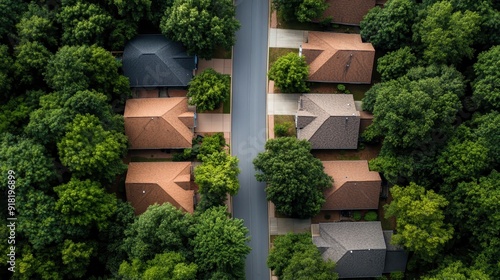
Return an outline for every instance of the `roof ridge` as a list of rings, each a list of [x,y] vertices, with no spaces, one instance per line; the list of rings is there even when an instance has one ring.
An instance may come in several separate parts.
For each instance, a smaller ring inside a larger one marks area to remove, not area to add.
[[[169,121],[168,114],[169,112],[175,109],[183,103],[184,99],[188,99],[184,97],[169,97],[178,99],[178,102],[169,109],[171,110],[166,111],[161,117],[169,124],[173,127],[177,129],[179,135],[180,135],[188,142],[189,142],[193,139],[186,138],[186,136],[180,131],[180,127],[171,122],[177,122],[181,123],[183,128],[190,129],[179,119],[179,115],[172,117]]]

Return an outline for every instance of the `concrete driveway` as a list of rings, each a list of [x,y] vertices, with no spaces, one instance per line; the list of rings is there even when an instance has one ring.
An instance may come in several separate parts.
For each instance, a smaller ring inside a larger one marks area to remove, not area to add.
[[[267,94],[267,111],[268,115],[295,115],[298,107],[298,101],[301,94],[285,94],[279,93],[277,94]]]
[[[282,48],[294,48],[298,49],[300,45],[304,42],[307,37],[307,31],[297,30],[270,28],[269,31],[269,47]]]

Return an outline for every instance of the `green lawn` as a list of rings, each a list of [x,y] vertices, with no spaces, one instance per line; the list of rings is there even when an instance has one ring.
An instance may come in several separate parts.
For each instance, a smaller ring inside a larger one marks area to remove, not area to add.
[[[293,115],[275,115],[274,118],[274,125],[282,124],[287,122],[291,123],[291,126],[288,133],[289,136],[296,136],[295,120]]]
[[[269,69],[275,61],[281,56],[285,55],[291,52],[298,53],[299,51],[299,49],[293,48],[269,48]]]

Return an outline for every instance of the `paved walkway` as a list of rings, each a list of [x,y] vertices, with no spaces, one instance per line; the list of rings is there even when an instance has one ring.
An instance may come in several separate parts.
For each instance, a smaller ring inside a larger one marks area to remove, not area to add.
[[[294,48],[298,49],[300,45],[304,42],[307,37],[307,31],[297,30],[282,29],[270,28],[269,31],[269,47],[282,48]]]
[[[300,94],[283,94],[279,93],[277,94],[267,94],[267,111],[268,115],[295,115],[298,107],[298,102]]]
[[[231,132],[231,114],[216,114],[198,113],[197,116],[197,123],[196,132]]]
[[[216,72],[224,74],[228,74],[231,75],[232,71],[232,59],[214,59],[208,60],[200,59],[198,63],[198,69],[196,70],[196,74],[200,73],[207,68],[211,68],[215,70]]]

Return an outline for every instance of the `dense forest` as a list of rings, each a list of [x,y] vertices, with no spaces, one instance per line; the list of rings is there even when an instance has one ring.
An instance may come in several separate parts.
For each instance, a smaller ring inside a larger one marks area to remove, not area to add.
[[[244,260],[250,249],[246,243],[248,231],[241,220],[229,218],[220,193],[226,190],[202,175],[221,167],[213,165],[228,162],[234,169],[224,170],[233,182],[230,193],[237,193],[237,159],[221,153],[224,143],[208,140],[200,151],[207,158],[199,171],[204,207],[193,215],[184,213],[170,205],[154,206],[138,218],[129,203],[124,202],[124,177],[127,167],[122,160],[127,151],[127,138],[124,133],[123,113],[125,101],[130,95],[129,81],[121,72],[121,62],[117,55],[127,42],[139,33],[162,33],[174,40],[184,43],[190,53],[209,59],[216,48],[230,49],[235,40],[234,33],[239,27],[232,1],[130,0],[0,0],[0,157],[1,189],[0,218],[4,221],[15,216],[15,227],[0,226],[1,279],[129,279],[242,279],[244,272]],[[9,213],[7,193],[16,199]],[[8,263],[11,251],[15,251],[15,264]],[[14,231],[15,243],[6,242]],[[220,241],[216,244],[206,241],[216,238]]]
[[[394,186],[391,191],[394,200],[386,209],[387,215],[397,217],[395,241],[405,246],[411,253],[407,278],[444,279],[496,279],[500,278],[500,184],[498,169],[500,162],[500,13],[500,2],[491,0],[460,0],[436,1],[389,0],[384,8],[377,7],[371,10],[361,23],[361,34],[364,40],[371,42],[377,50],[386,54],[378,59],[377,71],[381,74],[381,82],[373,86],[364,97],[363,107],[374,114],[374,122],[363,135],[365,141],[381,142],[382,148],[378,157],[370,162],[370,168],[380,172]]]

